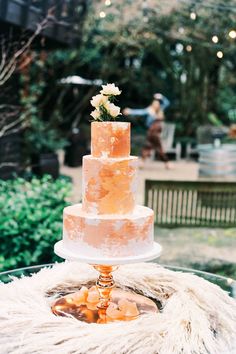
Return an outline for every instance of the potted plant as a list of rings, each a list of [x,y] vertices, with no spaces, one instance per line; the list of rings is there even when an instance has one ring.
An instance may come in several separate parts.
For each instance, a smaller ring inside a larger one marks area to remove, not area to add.
[[[82,159],[84,155],[88,153],[87,142],[88,138],[88,134],[86,131],[86,127],[87,126],[83,125],[78,128],[76,127],[71,129],[70,133],[68,135],[68,144],[65,149],[64,165],[72,167],[77,167],[82,165]]]
[[[36,116],[31,117],[31,122],[30,126],[26,129],[25,134],[25,144],[27,149],[27,153],[30,158],[31,165],[31,169],[33,173],[39,176],[43,176],[45,174],[50,174],[53,178],[57,178],[59,174],[59,164],[57,152],[59,149],[63,149],[66,145],[66,140],[60,136],[56,129],[53,129],[48,122],[45,122]]]
[[[57,153],[58,149],[63,149],[67,143],[66,139],[61,137],[58,128],[58,112],[54,111],[50,115],[50,117],[45,117],[44,102],[44,91],[46,83],[41,76],[37,77],[37,70],[40,69],[40,61],[36,61],[35,67],[31,69],[30,75],[22,75],[21,80],[22,84],[21,97],[21,104],[22,108],[21,117],[25,127],[23,144],[24,146],[26,163],[30,164],[33,173],[39,176],[46,174],[50,174],[53,178],[57,178],[59,174],[59,163]]]

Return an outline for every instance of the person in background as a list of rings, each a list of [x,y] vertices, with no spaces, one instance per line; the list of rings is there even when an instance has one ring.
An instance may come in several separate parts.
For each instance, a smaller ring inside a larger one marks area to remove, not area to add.
[[[145,120],[145,126],[148,128],[147,133],[146,142],[142,149],[142,158],[143,162],[149,157],[151,156],[152,151],[155,151],[158,155],[160,159],[164,162],[167,169],[171,168],[168,158],[163,149],[162,142],[161,143],[162,124],[164,120],[164,110],[168,107],[170,103],[168,99],[160,93],[153,94],[153,99],[151,103],[148,107],[141,109],[136,109],[126,108],[123,110],[123,114],[126,115],[142,116]]]

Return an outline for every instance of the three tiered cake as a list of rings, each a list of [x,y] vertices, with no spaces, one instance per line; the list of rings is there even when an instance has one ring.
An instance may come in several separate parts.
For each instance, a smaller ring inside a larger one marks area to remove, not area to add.
[[[91,127],[91,155],[84,156],[83,161],[83,197],[82,204],[73,205],[65,208],[63,216],[63,243],[65,248],[75,253],[90,257],[111,257],[109,258],[136,256],[149,251],[153,248],[153,211],[149,208],[135,204],[135,194],[137,187],[137,168],[138,158],[130,155],[130,123],[122,122],[92,122]]]
[[[73,314],[75,318],[90,323],[106,323],[116,321],[127,321],[135,319],[141,314],[151,312],[157,312],[157,307],[155,303],[146,297],[118,289],[114,289],[114,281],[111,273],[121,264],[132,263],[153,259],[159,256],[161,252],[161,246],[154,242],[153,229],[153,211],[149,208],[137,205],[135,201],[135,194],[137,187],[137,168],[138,158],[130,155],[130,123],[113,121],[120,113],[120,108],[113,103],[121,92],[114,84],[106,84],[100,93],[92,98],[91,103],[95,110],[90,114],[96,121],[91,123],[91,155],[83,157],[83,174],[82,181],[83,187],[82,204],[73,205],[65,208],[63,214],[63,239],[55,244],[54,249],[56,254],[68,260],[74,260],[91,264],[100,274],[96,282],[96,287],[88,288],[83,287],[77,292],[58,299],[52,306],[53,313],[57,315]]]

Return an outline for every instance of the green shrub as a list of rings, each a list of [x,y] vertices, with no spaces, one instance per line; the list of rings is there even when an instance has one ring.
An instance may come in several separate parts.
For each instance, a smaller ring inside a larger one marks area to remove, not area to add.
[[[54,181],[50,176],[45,176],[41,179],[34,177],[29,181],[22,178],[5,181],[0,180],[0,271],[26,266],[51,262],[57,259],[53,251],[53,246],[56,241],[61,239],[62,231],[62,212],[64,207],[69,204],[67,201],[71,188],[71,184],[67,179],[61,178]]]

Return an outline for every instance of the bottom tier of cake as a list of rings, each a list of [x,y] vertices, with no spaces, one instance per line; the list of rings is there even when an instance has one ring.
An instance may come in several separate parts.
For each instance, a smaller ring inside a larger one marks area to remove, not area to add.
[[[149,208],[142,206],[136,206],[133,214],[119,215],[94,215],[83,212],[82,208],[82,204],[76,204],[65,208],[63,214],[63,243],[67,249],[82,255],[92,257],[117,257],[136,256],[147,252],[153,248],[153,243],[154,239],[153,232],[153,211]]]

